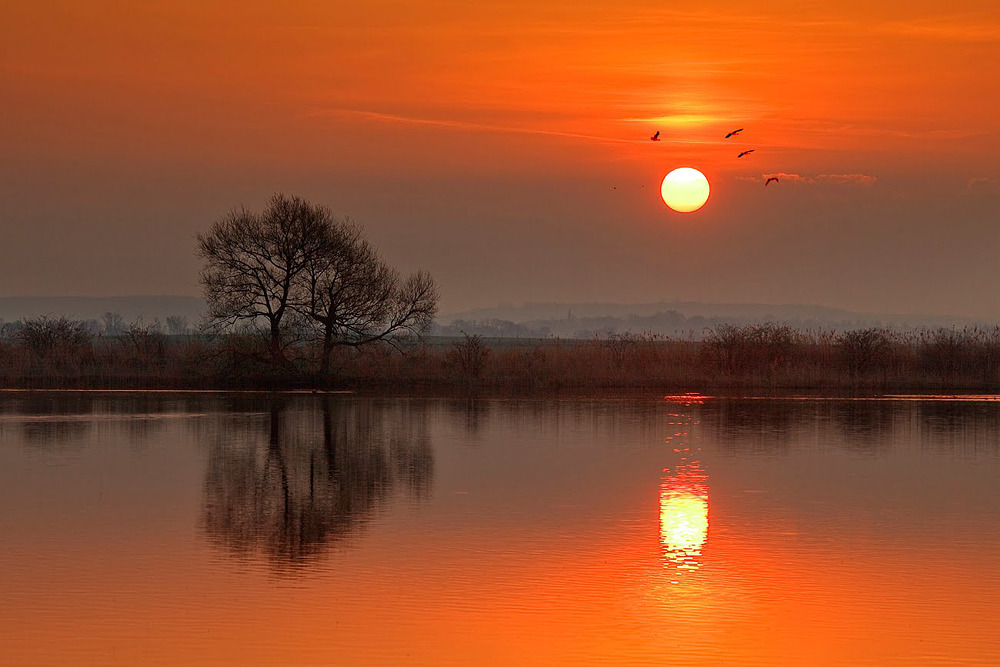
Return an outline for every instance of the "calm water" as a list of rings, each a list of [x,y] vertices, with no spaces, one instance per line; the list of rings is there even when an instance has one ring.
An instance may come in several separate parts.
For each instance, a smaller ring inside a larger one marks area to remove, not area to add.
[[[864,664],[965,663],[1000,664],[1000,402],[711,400],[690,405],[661,398],[482,400],[139,394],[0,394],[0,662],[15,664],[257,663],[386,664]]]

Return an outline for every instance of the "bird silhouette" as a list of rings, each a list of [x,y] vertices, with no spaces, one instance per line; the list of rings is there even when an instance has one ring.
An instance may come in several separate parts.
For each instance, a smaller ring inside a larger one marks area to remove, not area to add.
[[[737,157],[740,158],[751,153],[755,152],[755,149],[750,149],[739,153]]]
[[[660,132],[661,131],[657,130],[654,135],[653,135],[649,138],[653,141],[659,141],[660,139],[659,138]]]
[[[778,183],[779,179],[776,177],[768,177],[765,183],[766,188],[768,184],[772,182]]]
[[[728,133],[725,138],[727,139],[743,131],[743,128],[739,128]]]

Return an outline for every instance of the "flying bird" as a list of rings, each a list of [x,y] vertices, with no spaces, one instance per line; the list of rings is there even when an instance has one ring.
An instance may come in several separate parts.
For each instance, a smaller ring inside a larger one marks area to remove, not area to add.
[[[773,182],[778,183],[779,179],[776,177],[768,177],[765,183],[765,188],[769,183]]]
[[[660,139],[659,138],[660,132],[661,131],[657,130],[654,135],[652,135],[650,139],[653,141],[659,141]]]
[[[743,128],[739,128],[728,133],[725,138],[727,139],[743,131]]]
[[[740,158],[753,152],[755,152],[755,149],[750,149],[739,153],[737,157]]]

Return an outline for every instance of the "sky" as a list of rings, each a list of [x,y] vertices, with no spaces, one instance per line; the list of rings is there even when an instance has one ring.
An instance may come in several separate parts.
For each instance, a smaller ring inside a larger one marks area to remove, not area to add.
[[[965,315],[1000,320],[1000,7],[994,2],[730,2],[668,3],[646,0],[349,2],[308,0],[19,2],[0,0],[0,296],[199,294],[194,236],[234,206],[260,207],[274,191],[299,195],[359,221],[388,260],[404,271],[427,269],[440,284],[442,312],[530,301],[639,303],[666,300],[817,304],[863,311]],[[658,194],[663,175],[680,165],[699,168],[711,182],[712,196],[700,211],[682,215],[668,210]]]

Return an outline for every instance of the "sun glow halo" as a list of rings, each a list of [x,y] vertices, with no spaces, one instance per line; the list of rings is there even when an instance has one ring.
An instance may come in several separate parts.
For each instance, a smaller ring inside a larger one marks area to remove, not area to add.
[[[710,188],[707,178],[699,170],[689,167],[682,167],[673,170],[666,175],[661,185],[661,196],[668,207],[677,212],[686,213],[693,212],[701,208],[709,198]]]

